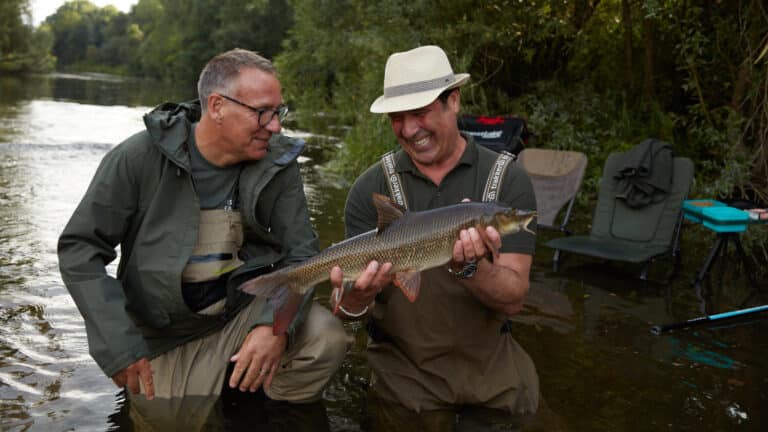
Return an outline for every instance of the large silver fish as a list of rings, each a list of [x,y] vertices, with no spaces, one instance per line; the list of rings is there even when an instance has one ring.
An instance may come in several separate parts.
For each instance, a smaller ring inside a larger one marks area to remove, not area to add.
[[[337,265],[342,269],[345,281],[357,279],[373,259],[381,263],[392,262],[395,274],[394,284],[398,286],[410,301],[415,301],[419,293],[421,271],[447,264],[452,258],[452,251],[462,229],[476,227],[482,234],[487,226],[492,226],[502,235],[514,233],[522,230],[536,234],[527,227],[536,215],[535,211],[511,209],[494,202],[468,202],[420,212],[407,212],[384,195],[374,194],[373,200],[378,213],[378,228],[348,239],[333,245],[307,260],[252,279],[243,283],[238,289],[253,295],[270,298],[275,310],[273,329],[274,334],[280,334],[285,331],[297,312],[304,293],[317,284],[328,279],[332,268]]]

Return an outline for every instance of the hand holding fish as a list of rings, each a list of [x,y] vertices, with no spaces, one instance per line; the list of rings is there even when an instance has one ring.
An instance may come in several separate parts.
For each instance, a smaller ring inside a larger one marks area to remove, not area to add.
[[[488,257],[491,262],[495,261],[499,256],[499,250],[501,246],[501,237],[498,231],[493,226],[487,226],[485,229],[472,227],[459,231],[459,238],[454,245],[452,257],[452,267],[459,268],[470,262],[475,262],[483,258]]]
[[[257,326],[248,333],[237,354],[231,357],[230,361],[235,362],[235,366],[229,381],[229,386],[233,388],[238,387],[240,391],[247,391],[254,392],[262,385],[266,388],[270,387],[275,374],[279,368],[280,360],[287,346],[287,338],[286,334],[274,335],[271,326]]]
[[[387,262],[381,265],[375,260],[370,262],[366,268],[353,283],[350,281],[346,291],[343,285],[343,270],[338,266],[334,266],[331,271],[330,275],[330,279],[333,289],[331,296],[331,304],[334,314],[338,315],[339,310],[348,317],[353,317],[357,314],[365,310],[373,301],[376,295],[386,286],[394,280],[394,275],[389,273],[392,269],[392,263]]]

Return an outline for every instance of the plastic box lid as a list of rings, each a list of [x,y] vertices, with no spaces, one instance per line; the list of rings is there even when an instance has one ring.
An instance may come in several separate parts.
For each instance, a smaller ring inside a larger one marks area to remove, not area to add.
[[[737,208],[725,206],[712,207],[704,208],[702,212],[703,224],[707,227],[717,232],[741,232],[746,230],[749,217],[747,213]]]
[[[728,206],[726,204],[716,200],[710,199],[696,199],[694,200],[684,200],[683,205],[684,215],[686,219],[690,220],[696,223],[702,223],[702,213],[705,209],[709,209]]]

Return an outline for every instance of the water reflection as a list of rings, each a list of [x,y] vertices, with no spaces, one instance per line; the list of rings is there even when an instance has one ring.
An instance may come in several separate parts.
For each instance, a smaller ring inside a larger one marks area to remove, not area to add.
[[[197,90],[192,86],[162,82],[155,82],[95,73],[73,74],[58,73],[22,79],[14,77],[0,77],[0,106],[11,106],[22,101],[31,100],[48,100],[65,101],[104,106],[114,105],[131,106],[155,106],[164,101],[181,101],[195,99]]]
[[[236,391],[224,391],[220,398],[197,396],[168,399],[156,398],[149,402],[141,396],[126,397],[121,393],[121,410],[110,417],[109,422],[114,429],[142,432],[197,431],[251,431],[255,430],[297,432],[320,432],[329,430],[329,423],[325,407],[321,401],[299,404],[269,400],[265,398],[263,392],[247,393]]]
[[[101,157],[116,141],[115,130],[139,130],[144,108],[106,107],[36,98],[50,97],[50,80],[39,80],[23,87],[32,91],[33,98],[6,89],[8,81],[4,80],[0,111],[2,118],[0,133],[0,271],[0,347],[2,354],[0,365],[3,429],[61,430],[66,429],[103,430],[107,418],[115,405],[115,388],[90,359],[82,319],[60,280],[55,248],[58,235],[85,189]]]

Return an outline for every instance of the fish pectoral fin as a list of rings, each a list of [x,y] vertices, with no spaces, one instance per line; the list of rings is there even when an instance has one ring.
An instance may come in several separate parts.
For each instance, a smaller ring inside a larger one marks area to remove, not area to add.
[[[288,328],[295,317],[303,300],[303,296],[286,289],[280,295],[272,297],[270,300],[273,304],[274,308],[273,323],[273,334],[278,335],[283,334]]]
[[[420,288],[421,274],[419,271],[414,271],[406,270],[408,271],[397,272],[395,276],[394,283],[403,293],[410,302],[414,302],[418,296]]]
[[[493,263],[499,256],[498,251],[493,245],[484,227],[478,224],[475,227],[485,246],[488,252],[485,257],[489,262]]]

